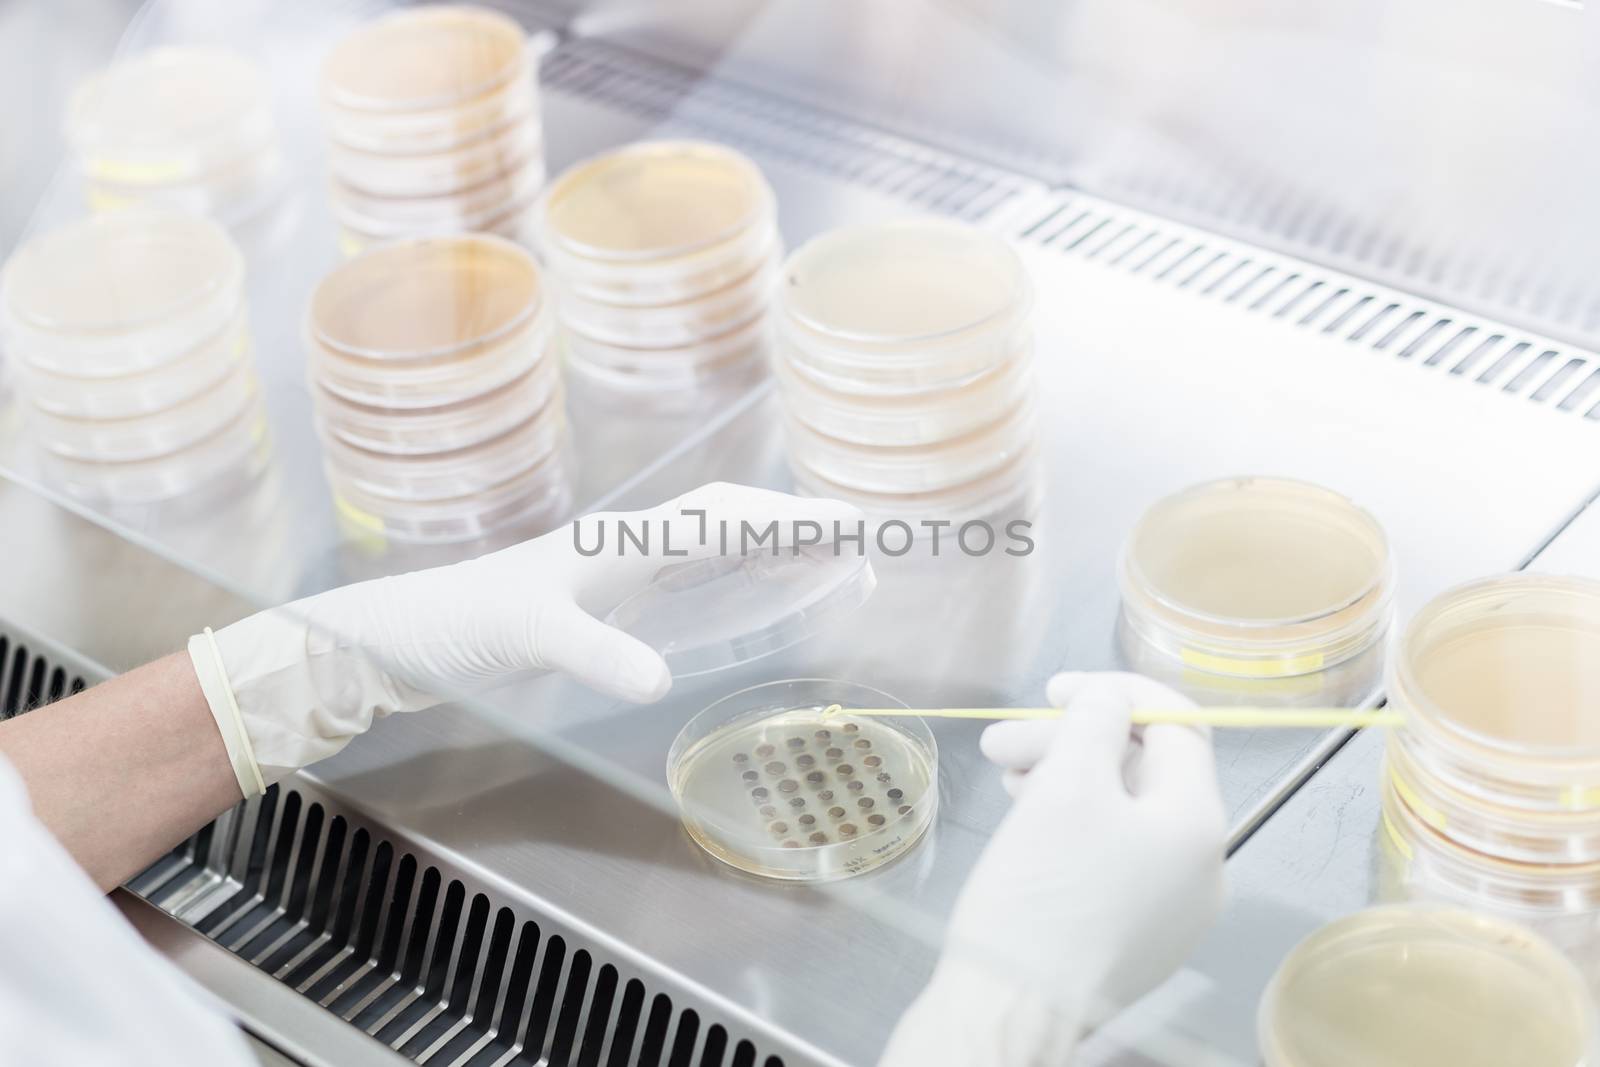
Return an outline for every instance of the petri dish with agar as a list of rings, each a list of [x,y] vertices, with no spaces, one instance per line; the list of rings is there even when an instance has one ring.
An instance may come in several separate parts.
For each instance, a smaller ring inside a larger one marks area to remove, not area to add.
[[[1590,1067],[1600,1053],[1600,1025],[1581,976],[1553,945],[1525,927],[1458,909],[1415,905],[1375,907],[1332,922],[1298,944],[1285,959],[1263,995],[1258,1011],[1258,1040],[1265,1067],[1413,1067],[1420,1064],[1448,1064],[1452,1067]]]
[[[353,111],[415,113],[447,108],[483,98],[512,84],[527,71],[526,39],[519,25],[506,15],[486,8],[466,5],[426,5],[389,14],[372,21],[343,39],[328,57],[323,69],[322,93],[326,104]]]
[[[1001,420],[1024,404],[1034,387],[1031,345],[1026,345],[1000,365],[957,387],[882,397],[836,392],[809,379],[780,351],[772,361],[791,417],[818,433],[837,440],[868,446],[907,446],[926,445],[958,438]]]
[[[572,273],[571,257],[602,273],[610,265],[652,264],[660,274],[676,274],[687,279],[699,274],[694,254],[709,252],[734,256],[742,236],[755,233],[754,246],[765,249],[768,242],[765,227],[773,210],[773,195],[759,169],[739,152],[707,142],[657,141],[630,145],[574,166],[549,187],[543,212],[542,241],[559,277]],[[752,267],[766,257],[755,255],[749,260]],[[672,298],[640,303],[673,303]],[[682,293],[684,299],[698,294],[693,290]]]
[[[539,269],[529,253],[508,240],[481,234],[406,241],[376,249],[335,269],[317,286],[308,309],[308,332],[315,340],[337,354],[377,361],[429,360],[453,357],[510,334],[535,315],[545,300]]]
[[[536,123],[514,121],[475,140],[445,151],[410,154],[377,153],[332,142],[329,146],[330,169],[335,182],[367,196],[420,198],[453,194],[459,190],[475,188],[485,182],[520,169],[524,164],[541,159],[543,147],[542,132]]]
[[[1245,678],[1282,678],[1316,673],[1356,657],[1385,638],[1392,614],[1393,566],[1383,529],[1371,515],[1340,494],[1308,483],[1278,478],[1246,477],[1204,483],[1159,501],[1142,516],[1125,543],[1119,567],[1123,615],[1131,637],[1196,671]]]
[[[658,650],[676,678],[699,675],[756,659],[792,646],[865,602],[876,586],[876,577],[867,555],[837,552],[832,545],[762,550],[665,566],[644,589],[620,603],[604,620]]]
[[[110,462],[150,459],[178,451],[215,434],[258,400],[258,386],[252,363],[240,360],[223,380],[203,393],[153,413],[121,418],[84,418],[55,415],[31,405],[27,415],[35,441],[49,451],[78,460]]]
[[[912,393],[962,384],[1004,362],[1027,334],[1032,289],[1020,259],[1006,241],[986,231],[954,223],[919,221],[838,228],[812,240],[788,257],[779,286],[783,349],[799,371],[834,391],[864,394]]]
[[[247,315],[242,308],[233,323],[211,339],[173,361],[147,371],[114,377],[70,377],[37,368],[24,359],[17,368],[30,403],[48,414],[70,418],[99,419],[129,418],[169,408],[212,389],[241,363],[252,360],[252,348]]]
[[[444,405],[406,409],[376,407],[348,401],[318,382],[313,389],[313,402],[325,430],[350,445],[373,452],[395,455],[430,454],[466,448],[500,436],[525,420],[529,411],[542,409],[560,389],[558,365],[554,359],[542,359],[519,378],[476,397]]]
[[[863,492],[894,494],[935,492],[980,481],[1031,447],[1038,436],[1033,403],[1027,396],[1018,407],[993,424],[979,428],[962,436],[926,445],[865,445],[828,438],[791,416],[787,425],[791,461],[822,479]]]
[[[97,212],[141,206],[162,206],[236,222],[262,208],[284,188],[285,158],[279,148],[265,75],[251,58],[217,48],[163,47],[120,61],[81,86],[70,101],[65,131],[84,176],[90,207]]]
[[[559,303],[562,319],[572,332],[588,339],[611,345],[653,349],[671,349],[698,344],[753,324],[764,316],[769,304],[778,266],[770,262],[721,289],[708,292],[694,300],[681,303],[633,306],[620,311],[618,306],[591,301],[576,293],[564,292]]]
[[[926,536],[927,527],[921,525],[921,520],[933,518],[955,521],[986,519],[1014,511],[1025,511],[1032,507],[1039,490],[1039,446],[1032,442],[1003,466],[974,481],[934,491],[889,494],[864,492],[827,480],[790,458],[794,488],[800,495],[843,500],[860,508],[874,519],[883,522],[898,520],[910,523],[916,536]]]
[[[71,377],[96,378],[134,374],[177,361],[231,324],[243,304],[244,266],[242,255],[223,229],[206,220],[162,212],[138,211],[90,218],[44,234],[21,247],[6,264],[0,301],[0,322],[11,350],[36,368]]]
[[[1583,812],[1600,818],[1600,717],[1593,712],[1600,695],[1600,583],[1578,578],[1517,574],[1470,583],[1443,594],[1419,611],[1404,635],[1390,671],[1390,701],[1407,715],[1403,741],[1418,772],[1478,801],[1525,813]]]
[[[149,459],[109,462],[80,460],[41,449],[38,457],[44,470],[70,492],[84,498],[116,504],[151,504],[187,494],[227,477],[234,480],[255,478],[267,465],[270,457],[266,417],[257,403],[212,436],[177,451]]]
[[[769,683],[733,693],[700,712],[682,729],[668,752],[667,777],[689,836],[715,859],[747,873],[784,881],[821,882],[862,874],[905,855],[924,837],[937,809],[937,747],[931,731],[916,717],[858,717],[825,714],[828,707],[905,707],[902,703],[875,689],[847,682],[803,678]]]

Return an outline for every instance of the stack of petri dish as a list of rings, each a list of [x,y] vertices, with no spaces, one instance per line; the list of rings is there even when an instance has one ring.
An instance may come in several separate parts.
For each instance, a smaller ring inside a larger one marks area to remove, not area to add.
[[[89,205],[97,212],[135,206],[166,208],[213,217],[227,224],[243,221],[273,201],[286,187],[286,173],[265,76],[253,60],[231,52],[209,48],[165,47],[134,56],[93,77],[78,89],[69,105],[65,133],[84,178]]]
[[[542,129],[537,96],[536,56],[519,24],[498,12],[471,6],[423,5],[388,14],[356,30],[337,45],[322,70],[321,100],[328,139],[332,204],[347,255],[383,241],[460,232],[490,232],[524,241],[527,219],[545,178]]]
[[[20,248],[7,264],[0,296],[0,331],[15,367],[19,392],[44,473],[75,495],[115,503],[144,503],[180,495],[221,477],[255,472],[265,462],[265,425],[251,356],[242,256],[224,230],[209,220],[169,213],[131,211],[93,217],[39,237]]]
[[[1246,691],[1252,703],[1356,703],[1376,695],[1393,614],[1394,569],[1384,530],[1372,515],[1341,494],[1313,484],[1282,478],[1240,477],[1199,484],[1159,500],[1142,515],[1126,541],[1118,567],[1122,602],[1118,642],[1130,667],[1179,687],[1203,702],[1213,695],[1225,700]]]
[[[1451,1067],[1591,1067],[1600,1055],[1600,1021],[1580,975],[1555,947],[1529,929],[1464,910],[1422,904],[1371,908],[1335,921],[1312,934],[1289,953],[1260,999],[1257,1022],[1259,1051],[1265,1067],[1412,1067],[1447,1064]]]
[[[772,190],[754,163],[729,148],[702,142],[668,141],[634,144],[574,166],[552,183],[544,204],[538,238],[559,294],[559,310],[567,359],[575,370],[607,386],[666,394],[763,374],[770,349],[770,305],[782,252]]]
[[[566,426],[558,361],[550,354],[554,315],[537,265],[526,250],[505,239],[480,233],[385,244],[338,267],[321,282],[310,299],[306,327],[308,370],[328,474],[341,516],[359,530],[403,541],[448,541],[475,538],[510,523],[564,511],[569,493],[563,456]]]
[[[1036,483],[1037,441],[1030,323],[1031,288],[1022,263],[1004,239],[960,224],[927,221],[851,227],[829,232],[798,249],[784,265],[780,287],[776,371],[787,414],[789,457],[797,489],[805,493],[849,500],[876,518],[974,519],[992,515],[1027,499]]]
[[[1579,579],[1520,574],[1472,582],[1437,597],[1412,621],[1390,669],[1390,704],[1405,714],[1405,726],[1389,737],[1383,795],[1383,847],[1390,894],[1451,900],[1526,923],[1568,950],[1600,991],[1600,713],[1600,583]]]

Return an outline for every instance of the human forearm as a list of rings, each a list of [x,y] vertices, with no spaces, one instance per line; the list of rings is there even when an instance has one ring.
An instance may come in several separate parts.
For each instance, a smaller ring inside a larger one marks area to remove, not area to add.
[[[0,749],[25,782],[35,813],[101,888],[108,889],[124,881],[240,799],[241,795],[220,735],[186,653],[176,653],[32,713],[0,723]]]

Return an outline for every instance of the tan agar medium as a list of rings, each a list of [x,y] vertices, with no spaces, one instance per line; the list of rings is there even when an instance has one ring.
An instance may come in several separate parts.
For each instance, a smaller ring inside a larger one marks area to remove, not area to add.
[[[309,306],[309,330],[315,339],[335,351],[374,360],[445,357],[501,337],[526,321],[539,309],[543,299],[540,271],[530,255],[511,242],[484,234],[414,240],[378,248],[334,270],[317,289]]]
[[[1306,939],[1289,954],[1262,999],[1257,1030],[1266,1067],[1417,1067],[1426,1063],[1458,1067],[1585,1067],[1594,1063],[1596,1032],[1594,1010],[1579,974],[1555,948],[1525,928],[1458,910],[1411,906],[1374,908],[1334,922]]]
[[[760,222],[771,210],[771,195],[758,169],[740,154],[714,145],[691,142],[647,142],[610,153],[568,170],[549,188],[545,210],[545,238],[554,251],[599,260],[655,259],[684,255],[731,239]]]
[[[328,103],[355,110],[406,111],[446,107],[484,95],[512,80],[525,66],[525,35],[514,20],[485,8],[437,4],[395,13],[373,22],[342,40],[327,60],[323,73],[323,91]]]
[[[821,236],[799,249],[786,263],[783,293],[786,313],[798,323],[826,337],[871,344],[899,345],[946,337],[996,321],[1026,303],[1028,286],[1020,260],[1005,242],[981,230],[949,223],[916,222],[844,228]]]
[[[1145,640],[1191,667],[1215,673],[1251,677],[1279,677],[1309,673],[1333,666],[1369,648],[1386,631],[1391,609],[1392,567],[1384,532],[1371,516],[1344,497],[1309,483],[1274,478],[1238,478],[1203,484],[1159,501],[1139,520],[1125,548],[1120,573],[1125,612],[1133,629]]]

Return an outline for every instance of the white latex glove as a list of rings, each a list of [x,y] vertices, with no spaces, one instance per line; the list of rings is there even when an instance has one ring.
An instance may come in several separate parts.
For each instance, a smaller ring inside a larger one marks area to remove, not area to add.
[[[936,973],[895,1031],[881,1064],[887,1067],[935,1064],[1058,1065],[1067,1062],[1083,1032],[1100,1018],[1151,990],[1181,964],[1219,911],[1224,893],[1223,870],[1226,824],[1209,737],[1189,727],[1166,725],[1129,730],[1133,706],[1186,707],[1192,703],[1151,680],[1128,674],[1060,674],[1047,687],[1050,702],[1067,710],[1059,722],[1001,722],[987,728],[980,744],[985,755],[1004,769],[1016,803],[998,828],[957,901]]]
[[[672,684],[668,668],[656,650],[598,620],[664,567],[722,553],[721,522],[730,532],[727,550],[737,554],[742,521],[761,531],[776,521],[782,545],[793,543],[798,523],[814,523],[823,544],[856,531],[863,515],[850,505],[715,482],[648,511],[581,518],[584,548],[593,549],[601,523],[605,529],[605,550],[589,557],[577,551],[573,526],[470,561],[344,587],[256,615],[219,631],[191,637],[188,651],[246,798],[306,764],[331,756],[385,714],[426,709],[453,695],[486,689],[516,674],[558,670],[604,693],[637,703],[658,700]],[[618,519],[650,532],[649,550],[618,553]],[[671,557],[664,556],[661,530],[671,526]],[[797,536],[809,540],[814,531],[808,526]]]
[[[145,943],[32,813],[23,785],[10,764],[0,757],[0,978],[0,1064],[90,1067],[152,1067],[176,1063],[205,1064],[209,1067],[246,1067],[258,1063],[234,1026],[209,1003],[210,997]]]

